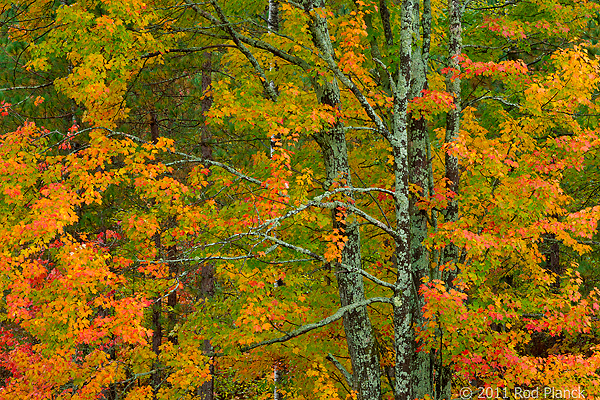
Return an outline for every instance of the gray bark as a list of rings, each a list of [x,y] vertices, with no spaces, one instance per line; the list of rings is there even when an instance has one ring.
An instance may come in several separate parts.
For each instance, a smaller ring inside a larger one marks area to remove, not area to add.
[[[449,20],[449,51],[450,66],[460,72],[458,57],[462,52],[462,18],[463,6],[461,0],[448,0]],[[455,108],[450,110],[447,114],[445,142],[450,143],[457,140],[460,128],[461,104],[461,82],[458,76],[451,80],[451,75],[456,75],[451,73],[446,78],[447,91],[453,95]],[[448,367],[441,365],[443,354],[439,353],[435,391],[437,399],[450,399],[451,393],[451,372]],[[458,194],[460,179],[460,171],[457,157],[445,152],[445,176],[448,181],[448,188]],[[445,221],[456,221],[458,217],[458,203],[455,196],[448,204],[445,215]],[[458,247],[451,243],[444,250],[443,262],[458,261],[459,255]],[[442,277],[450,287],[458,273],[458,269],[449,270]]]
[[[429,159],[430,149],[429,132],[424,118],[416,119],[413,115],[409,115],[408,133],[409,137],[408,149],[409,165],[409,177],[410,183],[418,186],[418,195],[426,198],[430,197],[429,186],[430,163]],[[410,234],[411,268],[413,287],[418,288],[421,284],[421,279],[430,274],[430,257],[429,252],[423,243],[428,233],[428,220],[427,211],[419,209],[416,205],[418,197],[413,194],[410,198]],[[414,18],[412,30],[416,39],[422,41],[422,47],[414,46],[411,82],[411,97],[421,96],[421,91],[428,88],[427,80],[431,18],[429,2],[423,2],[422,19],[420,18],[418,5],[414,10]],[[434,374],[432,354],[423,352],[415,352],[418,345],[415,341],[413,346],[414,356],[411,369],[411,376],[414,398],[422,398],[433,393],[433,378]],[[422,297],[416,294],[412,311],[413,327],[420,327],[424,325],[422,314],[422,308],[424,304]],[[423,30],[420,35],[420,24]]]
[[[345,313],[343,321],[352,368],[353,389],[357,391],[358,399],[365,400],[373,400],[381,398],[381,377],[379,357],[367,308],[359,307]],[[359,227],[356,223],[342,224],[333,215],[333,228],[344,228],[347,240],[342,252],[342,264],[350,266],[352,272],[337,265],[337,279],[341,305],[346,306],[365,300],[364,282],[361,274],[355,271],[362,269],[362,264]],[[346,139],[342,124],[338,122],[331,128],[318,133],[315,137],[323,153],[326,171],[326,190],[335,181],[345,180],[345,185],[352,187]],[[336,59],[328,30],[327,21],[313,12],[309,28],[316,46],[329,63]],[[320,103],[336,108],[340,106],[340,92],[335,78],[321,83],[314,82]],[[303,3],[306,12],[310,13],[314,6],[320,6],[309,0]],[[348,192],[349,200],[353,200],[353,194]],[[348,215],[347,220],[353,220]]]
[[[396,82],[393,86],[394,103],[393,108],[393,130],[390,141],[395,162],[395,208],[397,231],[395,256],[397,265],[397,280],[394,292],[393,311],[396,356],[395,363],[395,400],[408,400],[413,398],[412,372],[414,353],[414,341],[413,310],[416,305],[414,301],[417,295],[411,269],[410,233],[409,192],[408,128],[408,116],[407,109],[409,97],[411,93],[411,85],[413,62],[413,48],[415,8],[419,4],[413,0],[407,0],[402,3],[401,10],[401,20],[399,66]]]
[[[268,29],[277,32],[279,29],[279,0],[269,0],[268,11],[268,16],[267,20],[268,24]]]
[[[395,164],[394,171],[395,230],[390,235],[394,238],[397,279],[394,284],[392,297],[395,349],[396,357],[392,382],[395,399],[407,399],[421,398],[426,395],[439,399],[449,397],[449,381],[445,379],[447,370],[434,363],[434,354],[418,353],[414,328],[423,324],[422,309],[423,301],[417,292],[423,277],[439,278],[436,272],[431,270],[430,255],[422,244],[428,233],[428,215],[416,207],[417,198],[410,196],[409,184],[418,185],[421,197],[429,197],[433,190],[429,133],[424,119],[416,119],[408,113],[408,102],[427,88],[428,61],[431,25],[431,0],[406,0],[390,8],[385,0],[378,1],[383,30],[383,46],[387,51],[379,50],[377,38],[370,38],[371,52],[376,65],[373,73],[379,81],[381,88],[393,97],[392,114],[383,117],[371,106],[358,85],[338,68],[334,48],[330,40],[326,19],[311,11],[324,5],[323,0],[303,0],[301,5],[309,16],[309,29],[319,55],[333,76],[328,78],[309,77],[320,103],[336,108],[341,106],[339,85],[344,85],[352,92],[376,128],[390,143]],[[381,374],[378,355],[367,308],[360,306],[344,312],[344,326],[352,366],[351,383],[360,399],[378,399],[381,395]],[[360,271],[362,266],[360,230],[355,224],[344,225],[334,218],[334,228],[344,228],[347,240],[337,272],[340,299],[342,307],[365,302],[365,289]],[[314,135],[322,151],[326,172],[325,189],[329,189],[332,183],[343,179],[346,186],[352,186],[345,131],[339,120],[332,126]],[[264,77],[262,70],[243,43],[271,52],[309,73],[311,66],[305,61],[273,47],[267,43],[240,34],[228,26],[229,31],[242,53],[246,55],[260,77]],[[461,53],[461,6],[459,0],[450,0],[450,55]],[[458,107],[448,115],[447,141],[455,140],[458,133],[460,117],[460,81],[448,81],[448,89],[454,96]],[[446,176],[452,181],[451,190],[458,190],[458,162],[448,155]],[[399,9],[401,20],[400,29],[394,30],[390,14]],[[275,99],[276,93],[266,80],[262,80],[267,98]],[[454,201],[446,214],[446,220],[458,217],[458,208]],[[382,52],[393,59],[389,65],[385,65],[382,60]],[[365,17],[368,26],[372,27],[371,15]],[[224,16],[220,13],[221,22],[227,22]],[[352,191],[346,194],[352,201]],[[431,217],[435,228],[435,215]]]
[[[462,52],[462,5],[460,0],[448,0],[449,16],[449,54],[450,66],[460,72],[460,65],[457,58]],[[449,111],[447,115],[445,142],[449,143],[454,141],[458,138],[460,126],[461,102],[460,78],[451,79],[453,72],[446,77],[446,84],[448,92],[452,94],[454,98],[455,109]],[[456,193],[458,192],[460,174],[459,170],[458,159],[454,156],[446,153],[445,160],[446,177],[449,182],[448,188]],[[445,221],[456,221],[458,217],[458,204],[455,198],[447,203],[448,205],[445,216]],[[444,261],[446,262],[457,259],[458,253],[457,247],[452,244],[446,247]],[[452,274],[446,278],[450,282],[456,274]]]
[[[422,90],[427,89],[427,79],[431,24],[431,5],[429,0],[424,0],[421,8],[419,0],[402,2],[401,18],[399,66],[390,68],[397,72],[397,80],[391,84],[394,99],[393,132],[389,139],[392,146],[396,172],[396,223],[398,233],[395,258],[397,263],[398,279],[396,283],[394,315],[396,348],[396,368],[395,399],[421,398],[427,395],[434,396],[434,377],[436,373],[432,354],[417,351],[417,344],[413,328],[423,325],[422,309],[423,299],[417,294],[422,278],[431,274],[429,253],[423,244],[428,232],[428,214],[416,206],[417,196],[409,196],[408,184],[417,185],[419,196],[428,197],[432,193],[429,133],[424,119],[416,119],[407,112],[407,104],[410,99],[421,95]],[[396,41],[390,29],[389,11],[385,0],[381,0],[379,5],[386,45],[390,46]]]

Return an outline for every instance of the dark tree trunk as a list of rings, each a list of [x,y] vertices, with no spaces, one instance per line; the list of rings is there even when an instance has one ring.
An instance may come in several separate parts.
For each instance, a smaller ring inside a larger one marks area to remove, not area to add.
[[[213,264],[207,263],[202,266],[201,275],[201,293],[205,300],[213,296],[214,294],[214,275],[215,273]],[[214,384],[215,368],[212,359],[209,368],[210,378],[201,385],[198,392],[199,395],[202,400],[214,400]],[[202,345],[203,351],[207,354],[213,353],[214,349],[209,339],[205,339]]]
[[[167,304],[169,312],[168,317],[168,322],[169,334],[168,339],[171,343],[176,344],[178,343],[177,335],[173,331],[177,323],[177,314],[176,310],[177,302],[177,287],[174,287],[167,297]],[[169,263],[169,273],[171,277],[177,277],[179,273],[179,267],[177,263]],[[174,245],[167,249],[169,259],[173,259],[177,257],[178,252],[176,246]]]
[[[160,353],[160,345],[161,347],[163,333],[162,332],[161,318],[162,310],[162,301],[159,297],[153,304],[152,313],[152,325],[153,329],[152,340],[152,349],[155,354],[157,359],[153,366],[155,370],[152,374],[151,378],[152,380],[152,384],[156,394],[160,385],[161,381],[160,366],[158,361],[158,357]]]

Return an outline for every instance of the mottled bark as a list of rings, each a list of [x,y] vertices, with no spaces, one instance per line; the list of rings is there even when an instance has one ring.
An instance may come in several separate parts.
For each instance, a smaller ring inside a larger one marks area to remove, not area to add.
[[[359,399],[379,399],[381,390],[379,360],[367,307],[360,307],[345,314],[343,320],[352,367],[353,387],[357,390]],[[318,135],[317,139],[326,160],[327,182],[345,180],[345,184],[351,187],[352,183],[349,171],[347,150],[345,137],[340,125],[323,132]],[[341,306],[346,306],[365,299],[365,293],[362,275],[357,272],[351,272],[337,264],[337,279]],[[353,269],[360,269],[362,264],[359,226],[355,223],[343,224],[335,218],[335,211],[332,216],[334,229],[344,228],[347,240],[343,250],[341,259],[342,265],[346,265]],[[348,221],[352,219],[351,215],[347,217]],[[352,201],[351,196],[348,200]]]
[[[267,21],[269,30],[277,32],[279,29],[279,21],[280,23],[279,14],[279,0],[269,0],[268,11],[268,16]]]
[[[417,294],[412,275],[410,242],[411,226],[409,207],[409,173],[408,150],[408,117],[407,108],[409,99],[413,64],[412,58],[414,33],[413,28],[415,14],[414,9],[419,4],[413,0],[407,0],[402,3],[401,12],[400,49],[399,53],[400,65],[394,87],[393,122],[393,129],[390,141],[395,162],[395,216],[398,235],[395,240],[395,253],[397,265],[397,279],[395,285],[393,306],[394,331],[396,356],[395,363],[395,387],[394,394],[396,400],[410,400],[414,398],[413,394],[412,373],[414,353],[414,340],[413,311],[416,306],[415,301]]]
[[[434,363],[433,355],[416,352],[415,328],[423,323],[422,310],[423,302],[418,293],[422,277],[429,276],[433,278],[429,255],[423,244],[428,232],[428,215],[416,207],[416,197],[410,197],[409,183],[416,184],[422,197],[430,196],[433,190],[431,158],[428,130],[424,120],[413,118],[407,111],[408,102],[427,88],[428,61],[431,25],[431,0],[379,1],[379,16],[382,22],[383,38],[370,38],[371,52],[376,66],[371,72],[380,84],[380,88],[393,97],[393,113],[381,117],[370,104],[353,79],[340,71],[327,26],[327,20],[312,9],[325,6],[323,0],[302,0],[301,5],[309,16],[309,29],[319,55],[334,77],[310,76],[320,103],[336,108],[340,107],[340,91],[337,84],[344,85],[352,92],[380,133],[390,142],[395,164],[395,255],[397,277],[392,298],[396,357],[393,382],[395,399],[411,399],[428,395],[434,398],[447,397],[449,385],[435,381],[447,371]],[[381,396],[379,364],[367,307],[358,307],[344,315],[344,324],[352,366],[352,385],[361,399],[377,399]],[[337,272],[338,282],[342,306],[358,302],[365,299],[362,277],[353,270],[362,268],[359,228],[352,224],[345,225],[334,219],[334,228],[345,228],[347,240]],[[314,136],[322,150],[327,177],[323,185],[327,190],[334,181],[352,186],[345,133],[342,125],[340,121]],[[268,44],[231,32],[237,44],[242,42],[271,52],[307,71],[311,68],[306,62],[272,47]],[[458,0],[450,0],[452,20],[450,53],[460,54],[460,4]],[[449,116],[448,131],[451,139],[458,134],[460,107]],[[452,187],[458,189],[458,164],[449,159],[447,176],[453,176]],[[451,81],[449,88],[460,103],[460,81]],[[254,58],[244,48],[240,47],[260,76],[264,76]],[[267,98],[273,99],[274,89],[261,79]],[[400,11],[400,29],[393,23],[391,14]],[[459,211],[454,203],[445,218],[454,218]],[[373,27],[373,17],[366,15],[365,21],[369,27]],[[389,57],[390,65],[384,65],[382,53]],[[343,266],[352,267],[352,272]]]
[[[367,307],[360,307],[345,314],[343,320],[352,367],[353,387],[358,393],[358,399],[379,399],[381,393],[379,360]],[[336,181],[344,181],[348,187],[352,185],[348,162],[348,156],[345,136],[341,126],[337,125],[331,129],[321,132],[316,137],[324,155],[327,177],[327,185]],[[346,306],[365,299],[364,285],[362,276],[356,272],[351,272],[337,264],[337,278],[341,305]],[[333,216],[333,229],[344,228],[347,240],[342,253],[342,264],[354,269],[360,269],[362,265],[359,228],[356,223],[344,224],[336,220],[334,211]],[[327,104],[333,95],[339,96],[336,85],[323,89],[322,101]],[[353,219],[348,215],[347,220]],[[352,202],[352,196],[348,199]]]
[[[375,345],[375,340],[367,307],[358,307],[344,315],[343,321],[352,368],[353,389],[357,391],[358,399],[365,400],[375,400],[381,397],[381,376],[378,352]],[[361,274],[355,271],[362,268],[360,233],[358,225],[354,222],[343,224],[333,216],[333,228],[344,228],[347,240],[342,253],[341,261],[336,270],[341,306],[346,306],[365,299],[364,281]],[[326,190],[336,180],[351,188],[352,184],[348,158],[348,152],[345,133],[339,120],[335,125],[314,135],[323,153],[326,171]],[[331,43],[326,20],[312,12],[309,28],[316,46],[323,55],[331,61],[335,59],[333,47]],[[340,91],[335,79],[314,84],[320,102],[335,108],[340,107]],[[310,1],[303,1],[306,13],[310,13],[314,7],[323,6]],[[346,270],[342,265],[348,265],[353,271]],[[348,194],[348,201],[353,201],[352,195]],[[345,220],[353,221],[350,214]]]
[[[422,278],[430,275],[430,257],[429,252],[423,243],[428,233],[428,220],[427,211],[417,208],[416,203],[419,199],[413,194],[410,198],[410,223],[411,273],[414,287],[419,288],[422,283]],[[411,119],[409,126],[409,166],[410,182],[418,186],[419,196],[429,198],[429,163],[427,147],[429,146],[429,140],[427,127],[424,118],[417,120]],[[423,352],[416,352],[412,361],[413,398],[422,398],[427,394],[431,395],[433,391],[433,375],[434,377],[432,354]],[[425,302],[421,296],[416,295],[412,312],[413,316],[413,327],[419,327],[425,326],[422,311]],[[414,343],[414,349],[418,348],[418,343]]]
[[[410,199],[409,211],[410,215],[410,246],[412,283],[414,288],[419,288],[422,282],[422,278],[430,275],[430,255],[424,243],[428,233],[428,218],[427,211],[418,208],[416,204],[420,197],[429,198],[430,163],[429,156],[430,152],[429,133],[425,119],[409,115],[408,130],[408,159],[409,181],[418,188],[418,196],[412,195]],[[410,98],[421,96],[423,90],[428,88],[427,80],[431,21],[431,6],[428,1],[423,3],[423,10],[416,3],[413,12],[413,24],[411,28],[414,37],[417,43],[422,42],[421,47],[413,44],[411,81],[410,90]],[[426,395],[432,395],[433,391],[434,372],[432,354],[423,352],[417,352],[418,343],[414,342],[413,346],[414,356],[412,360],[411,377],[414,398],[422,398]],[[425,323],[421,312],[424,305],[423,298],[415,293],[412,312],[412,321],[413,327],[422,327]]]
[[[459,71],[460,67],[458,57],[462,52],[462,5],[460,0],[448,0],[449,16],[449,59],[451,67]],[[461,107],[461,99],[460,78],[455,74],[449,73],[446,78],[446,83],[447,91],[453,95],[455,108],[449,111],[447,115],[447,119],[445,140],[446,144],[456,141],[459,135]],[[445,159],[445,176],[448,181],[448,188],[458,194],[460,175],[458,161],[457,157],[446,152]],[[458,217],[458,204],[455,197],[448,204],[445,215],[445,221],[456,221]],[[447,246],[445,251],[444,262],[455,260],[458,258],[458,249],[452,244]],[[445,278],[449,282],[456,276],[456,272]]]
[[[460,65],[458,59],[462,52],[462,4],[460,0],[448,0],[449,20],[449,42],[448,53],[451,67],[460,72]],[[446,78],[446,90],[453,95],[455,107],[447,113],[445,143],[448,144],[457,140],[460,128],[461,104],[461,82],[459,77],[454,74],[449,74]],[[438,354],[435,393],[437,399],[450,399],[451,393],[451,372],[449,368],[442,365],[441,359],[443,354]],[[460,172],[457,157],[446,152],[445,157],[445,174],[448,184],[448,188],[455,193],[459,192]],[[449,201],[445,214],[445,221],[456,221],[458,217],[458,203],[455,196]],[[458,248],[453,244],[449,244],[444,250],[443,263],[458,261],[459,253]],[[441,277],[449,286],[460,271],[456,268],[452,270],[447,270],[446,275]]]

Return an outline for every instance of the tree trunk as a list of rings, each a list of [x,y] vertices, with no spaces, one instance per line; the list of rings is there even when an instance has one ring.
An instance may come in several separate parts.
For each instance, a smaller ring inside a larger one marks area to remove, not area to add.
[[[457,57],[462,53],[462,6],[460,0],[448,0],[449,14],[449,54],[450,67],[460,72],[460,65]],[[454,77],[455,73],[451,72],[446,76],[446,83],[447,91],[453,95],[455,108],[450,110],[447,115],[447,120],[445,140],[446,144],[456,141],[459,135],[461,107],[461,100],[460,77]],[[456,193],[458,192],[460,175],[458,162],[458,158],[446,152],[445,159],[446,177],[448,181],[448,188]],[[446,221],[455,221],[458,217],[458,204],[455,198],[448,202],[445,218]],[[446,247],[444,261],[445,262],[458,260],[458,249],[452,244]],[[445,279],[449,284],[457,274],[456,272]]]
[[[201,278],[201,290],[202,296],[206,299],[212,297],[214,293],[214,288],[215,270],[213,264],[206,264],[202,266]],[[208,52],[204,54],[205,61],[202,66],[201,86],[201,90],[203,94],[208,91],[212,83],[212,53]],[[214,384],[215,368],[212,359],[209,368],[210,377],[200,387],[198,393],[202,400],[214,400]],[[201,150],[203,159],[213,160],[213,154],[212,147],[209,142],[212,136],[208,125],[203,124],[201,134],[201,141],[202,145]],[[203,121],[213,102],[213,98],[209,96],[205,96],[202,100],[201,105],[201,109]],[[214,349],[209,339],[205,339],[202,345],[203,352],[206,354],[212,353]]]
[[[343,318],[343,322],[352,369],[353,386],[359,400],[378,400],[381,396],[381,377],[379,357],[367,308],[361,307],[346,313]],[[343,228],[347,239],[341,255],[341,260],[336,269],[341,306],[346,306],[365,299],[364,281],[361,274],[362,264],[359,226],[353,222],[345,225],[336,219],[334,210],[333,221],[333,228]],[[342,182],[346,186],[351,187],[352,183],[349,165],[346,139],[342,124],[338,121],[334,126],[317,134],[315,138],[323,153],[326,172],[325,190],[335,181]],[[314,6],[323,6],[308,0],[303,3],[306,12],[312,14],[309,27],[316,46],[326,58],[335,59],[326,20],[313,11]],[[340,107],[340,92],[336,80],[314,83],[319,102],[335,108]],[[353,221],[349,214],[345,220]],[[347,195],[352,202],[353,198],[351,193]]]
[[[431,194],[429,186],[430,176],[430,162],[429,157],[430,151],[429,133],[425,119],[421,117],[417,119],[412,115],[408,115],[408,166],[410,183],[416,186],[420,197],[428,198]],[[410,84],[410,98],[421,96],[423,90],[428,88],[427,80],[431,22],[431,5],[429,1],[423,1],[422,17],[417,3],[413,10],[413,24],[411,29],[416,40],[422,39],[421,48],[413,44]],[[416,205],[418,197],[413,194],[410,198],[409,208],[410,220],[410,240],[412,284],[414,288],[419,288],[422,283],[422,278],[430,275],[430,255],[423,243],[428,234],[428,218],[427,211],[419,209]],[[413,398],[422,398],[434,392],[434,372],[433,354],[424,352],[417,352],[418,344],[415,340],[413,344],[414,355],[412,360],[411,375]],[[416,293],[412,315],[413,327],[420,327],[425,326],[422,311],[424,304],[423,298]]]
[[[207,263],[202,266],[201,275],[201,291],[202,295],[205,299],[212,297],[214,293],[214,278],[215,272],[213,264]],[[198,391],[199,396],[201,400],[214,400],[214,384],[215,368],[212,359],[209,368],[210,378],[202,384]],[[205,339],[202,345],[203,350],[205,354],[212,353],[214,349],[211,344],[209,339]]]
[[[171,343],[176,344],[178,343],[178,339],[176,334],[173,331],[177,323],[177,316],[175,308],[177,305],[177,288],[173,288],[173,290],[168,294],[167,299],[167,305],[169,310],[168,317],[168,339]],[[177,277],[179,273],[178,263],[169,263],[169,275],[172,277]],[[167,252],[169,259],[175,259],[178,253],[177,251],[177,247],[174,245],[168,247]]]
[[[213,100],[211,96],[205,96],[201,101],[202,124],[201,127],[201,154],[204,159],[213,160],[212,147],[209,142],[212,136],[210,131],[210,127],[204,123],[205,121],[205,116],[212,106]],[[202,65],[201,86],[201,90],[203,94],[210,88],[212,80],[211,81],[212,63],[212,53],[208,52],[203,55],[205,60]]]
[[[158,361],[158,357],[160,353],[160,346],[162,342],[162,328],[161,321],[162,301],[159,297],[154,303],[152,309],[152,324],[153,328],[152,341],[152,349],[156,356],[156,360],[153,367],[154,371],[151,377],[152,383],[155,393],[155,398],[158,391],[161,381],[161,375],[159,371],[160,366]]]
[[[411,261],[411,224],[409,204],[409,183],[408,124],[409,120],[407,110],[408,102],[411,91],[411,80],[413,64],[413,51],[415,7],[419,5],[413,0],[407,0],[402,3],[401,12],[401,24],[399,58],[399,66],[393,94],[393,129],[389,139],[395,163],[394,167],[395,189],[395,213],[397,236],[395,240],[395,249],[397,276],[394,293],[393,304],[394,333],[396,354],[395,365],[395,388],[394,395],[396,400],[412,400],[414,392],[412,374],[414,366],[414,338],[413,311],[417,306],[418,293],[413,279]]]

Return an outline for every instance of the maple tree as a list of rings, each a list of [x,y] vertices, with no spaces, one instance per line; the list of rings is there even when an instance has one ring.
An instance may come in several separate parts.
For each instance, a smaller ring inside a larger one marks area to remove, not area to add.
[[[2,381],[0,398],[130,399],[223,398],[449,398],[470,387],[474,396],[547,386],[562,390],[581,388],[587,398],[600,395],[598,336],[599,292],[593,281],[595,235],[600,213],[595,194],[579,194],[597,170],[599,65],[592,30],[599,6],[593,2],[388,1],[273,1],[265,2],[71,1],[59,3],[2,1],[2,92],[0,276],[3,291],[0,326]]]

